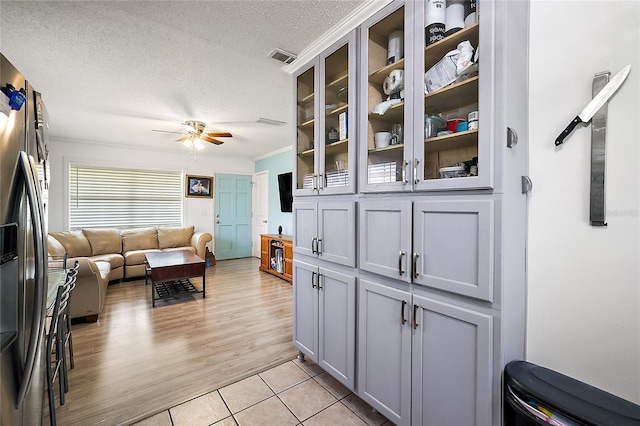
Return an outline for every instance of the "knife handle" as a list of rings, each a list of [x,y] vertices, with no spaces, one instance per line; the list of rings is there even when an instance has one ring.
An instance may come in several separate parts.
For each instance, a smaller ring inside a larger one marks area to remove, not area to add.
[[[561,145],[566,137],[573,131],[577,124],[581,123],[582,121],[579,116],[576,116],[572,122],[565,128],[555,141],[555,145],[557,146]]]

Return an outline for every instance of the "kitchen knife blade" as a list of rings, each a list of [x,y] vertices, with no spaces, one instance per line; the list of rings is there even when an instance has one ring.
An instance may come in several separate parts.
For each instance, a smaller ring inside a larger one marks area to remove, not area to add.
[[[617,74],[587,105],[562,132],[555,141],[555,145],[558,146],[562,144],[564,140],[573,130],[577,124],[589,122],[593,116],[610,98],[625,80],[630,72],[631,65],[628,65]]]

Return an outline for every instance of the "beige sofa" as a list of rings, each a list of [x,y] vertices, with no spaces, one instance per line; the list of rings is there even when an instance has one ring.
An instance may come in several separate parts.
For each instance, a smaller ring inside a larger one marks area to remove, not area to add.
[[[96,321],[98,315],[103,309],[108,283],[115,280],[145,277],[145,253],[174,250],[189,250],[205,260],[206,245],[212,238],[211,233],[195,232],[194,227],[189,227],[153,227],[122,230],[114,229],[85,229],[68,232],[54,232],[48,234],[48,251],[51,259],[58,259],[66,254],[68,266],[72,264],[75,260],[79,260],[79,271],[76,287],[72,293],[70,310],[72,318],[86,317],[88,321]]]

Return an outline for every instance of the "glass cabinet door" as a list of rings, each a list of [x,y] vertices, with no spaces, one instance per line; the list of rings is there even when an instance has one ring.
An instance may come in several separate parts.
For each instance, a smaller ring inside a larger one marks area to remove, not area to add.
[[[480,33],[475,11],[476,1],[445,0],[425,0],[420,6],[416,6],[414,31],[422,46],[418,50],[420,57],[416,62],[416,82],[422,90],[416,90],[416,110],[420,113],[416,116],[415,131],[418,135],[414,152],[414,162],[418,163],[414,184],[415,189],[460,189],[489,187],[490,165],[489,136],[486,136],[486,149],[481,146],[480,131],[488,133],[488,129],[481,130],[479,124],[479,85],[480,77],[478,52]],[[482,48],[482,62],[490,62],[491,51]],[[447,17],[445,22],[445,5]]]
[[[316,152],[315,148],[316,128],[316,109],[315,82],[316,66],[314,65],[299,74],[296,78],[297,127],[295,175],[295,185],[294,190],[296,195],[313,194],[318,186],[316,167]]]
[[[404,31],[412,29],[405,23],[406,15],[404,2],[394,2],[361,26],[360,43],[362,64],[360,89],[361,103],[366,109],[360,113],[363,118],[359,133],[361,155],[360,188],[364,191],[398,191],[411,190],[408,161],[411,157],[411,135],[413,131],[406,126],[411,120],[411,104],[413,96],[410,83],[413,73],[411,66],[413,59],[411,34]]]
[[[320,194],[355,192],[355,159],[353,154],[355,147],[355,106],[356,102],[355,91],[355,31],[333,46],[339,46],[329,54],[321,57],[321,108],[323,115],[322,125],[323,139],[319,145],[321,169],[320,174]]]

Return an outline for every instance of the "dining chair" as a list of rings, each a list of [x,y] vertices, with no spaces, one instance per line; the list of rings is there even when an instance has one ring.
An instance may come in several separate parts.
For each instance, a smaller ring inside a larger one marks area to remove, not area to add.
[[[68,390],[68,380],[66,366],[65,342],[67,341],[66,334],[66,318],[65,313],[68,313],[68,306],[70,299],[71,290],[75,287],[78,266],[76,262],[73,268],[69,270],[64,284],[58,287],[56,297],[51,315],[48,319],[49,323],[46,339],[46,368],[49,405],[49,412],[50,422],[52,426],[56,426],[55,409],[55,405],[54,382],[57,376],[60,390],[59,395],[61,405],[65,404],[65,394]],[[69,334],[69,341],[72,339]]]

